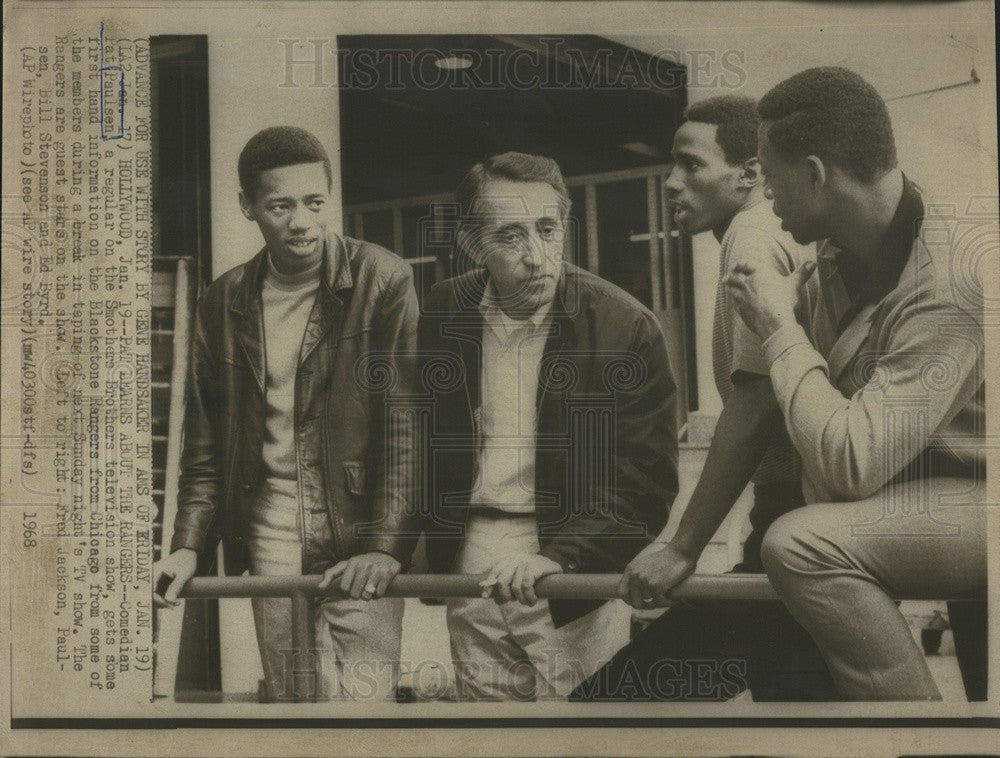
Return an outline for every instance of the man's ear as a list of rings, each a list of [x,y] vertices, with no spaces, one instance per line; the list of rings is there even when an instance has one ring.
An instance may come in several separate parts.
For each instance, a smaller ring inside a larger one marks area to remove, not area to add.
[[[739,177],[739,183],[741,187],[749,189],[761,183],[763,179],[760,163],[757,157],[753,157],[744,162]]]
[[[249,220],[256,221],[256,219],[252,209],[252,203],[247,197],[242,189],[239,192],[239,202],[243,215]]]
[[[805,169],[810,188],[816,193],[825,187],[828,177],[827,170],[821,158],[814,155],[810,155],[805,158]]]

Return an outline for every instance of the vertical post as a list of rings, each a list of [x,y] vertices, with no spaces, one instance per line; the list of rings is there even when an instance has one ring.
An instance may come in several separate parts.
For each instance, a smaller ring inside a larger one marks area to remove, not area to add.
[[[177,508],[178,485],[181,445],[181,430],[184,412],[185,386],[189,352],[191,313],[189,261],[183,257],[178,261],[174,285],[174,326],[166,459],[164,482],[164,506],[161,525],[161,557],[170,553],[170,542],[173,534]],[[183,600],[181,609],[157,609],[158,632],[156,646],[158,664],[154,672],[153,695],[174,698],[184,612]]]
[[[598,209],[596,191],[596,185],[588,182],[585,186],[586,225],[587,247],[587,269],[594,274],[599,274],[598,217],[597,219]]]
[[[319,687],[319,669],[314,654],[315,643],[314,638],[314,618],[312,598],[303,591],[296,591],[291,594],[292,610],[291,624],[293,655],[293,694],[296,702],[316,701]]]
[[[406,257],[404,253],[404,248],[405,244],[402,211],[402,206],[397,204],[393,206],[392,212],[393,226],[393,243],[394,247],[393,251],[400,257]],[[417,255],[421,254],[418,248]]]
[[[650,309],[656,312],[667,308],[663,298],[663,269],[660,252],[663,238],[663,228],[660,222],[660,188],[657,176],[649,176],[647,180],[647,209],[649,236],[649,259],[651,282],[651,298]]]

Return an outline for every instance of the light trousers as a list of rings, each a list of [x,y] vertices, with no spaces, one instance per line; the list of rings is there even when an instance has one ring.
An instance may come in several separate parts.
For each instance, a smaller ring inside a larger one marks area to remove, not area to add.
[[[403,603],[402,598],[385,598],[373,601],[353,600],[331,600],[315,603],[315,659],[318,675],[316,694],[320,700],[390,700],[394,698],[400,667]],[[295,481],[269,478],[265,482],[253,508],[249,543],[252,575],[301,575],[302,555]],[[292,646],[291,623],[291,601],[287,598],[252,598],[252,607],[269,702],[289,701],[293,692],[293,670],[302,664]]]
[[[791,614],[810,632],[820,649],[840,694],[851,700],[931,700],[941,698],[921,651],[893,598],[951,599],[974,596],[986,587],[986,522],[985,483],[971,479],[936,477],[890,485],[864,501],[811,504],[780,517],[769,529],[762,544],[762,560],[769,578]]]
[[[491,599],[460,599],[448,600],[446,615],[456,679],[457,696],[463,700],[516,700],[563,699],[581,682],[605,663],[628,641],[630,609],[623,601],[615,600],[564,626],[555,628],[546,599],[541,599],[531,607],[515,601],[499,604]],[[465,540],[457,558],[456,571],[465,574],[487,572],[502,556],[536,554],[539,549],[536,520],[533,516],[497,517],[474,516],[468,521]]]

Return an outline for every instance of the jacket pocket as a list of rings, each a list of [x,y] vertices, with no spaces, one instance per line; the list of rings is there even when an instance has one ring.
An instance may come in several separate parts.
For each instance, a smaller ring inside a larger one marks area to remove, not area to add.
[[[345,472],[348,492],[357,496],[363,496],[367,494],[366,485],[366,469],[364,464],[359,461],[344,461],[343,466]]]

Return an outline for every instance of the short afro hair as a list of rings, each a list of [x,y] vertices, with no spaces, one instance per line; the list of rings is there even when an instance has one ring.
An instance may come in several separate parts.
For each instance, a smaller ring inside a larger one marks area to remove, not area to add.
[[[798,159],[810,154],[845,170],[862,182],[869,183],[897,166],[897,155],[890,117],[885,102],[873,86],[856,73],[841,67],[819,67],[805,70],[779,83],[759,101],[758,110],[762,120],[772,121],[768,136],[776,151],[786,159]]]
[[[264,129],[253,136],[246,144],[240,154],[238,161],[238,172],[240,187],[248,199],[253,200],[258,187],[260,174],[274,168],[292,165],[322,162],[324,167],[328,188],[332,187],[332,169],[328,154],[318,139],[308,131],[295,126],[277,126]]]
[[[684,113],[684,119],[690,122],[705,123],[717,126],[716,141],[723,151],[725,159],[730,166],[738,166],[757,155],[757,134],[760,123],[756,102],[753,98],[731,95],[724,95],[711,98],[688,106]]]
[[[519,182],[540,182],[548,184],[553,188],[558,196],[558,209],[563,222],[567,219],[570,207],[570,198],[560,169],[556,161],[551,158],[518,152],[509,152],[489,157],[486,161],[474,165],[465,175],[455,192],[455,198],[458,203],[463,219],[474,215],[476,198],[488,180],[497,179]]]

